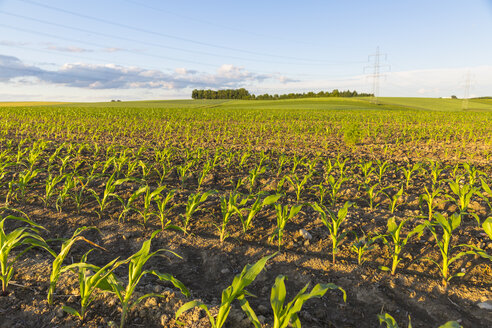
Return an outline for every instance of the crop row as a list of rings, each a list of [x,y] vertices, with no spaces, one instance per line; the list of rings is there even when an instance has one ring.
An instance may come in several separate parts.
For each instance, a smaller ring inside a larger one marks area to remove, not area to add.
[[[95,227],[83,227],[76,230],[70,239],[63,240],[59,253],[54,252],[38,233],[43,227],[25,217],[7,216],[0,221],[0,254],[2,293],[8,295],[7,288],[14,272],[16,262],[22,255],[34,247],[46,250],[55,258],[52,263],[47,298],[49,305],[53,305],[57,284],[62,274],[72,272],[78,275],[78,287],[80,298],[79,310],[63,304],[64,311],[80,319],[83,324],[87,312],[97,293],[108,292],[115,295],[121,304],[121,312],[120,327],[124,327],[128,313],[138,304],[148,297],[166,297],[157,293],[151,293],[138,297],[134,297],[135,290],[144,275],[153,275],[162,281],[169,282],[181,291],[185,297],[190,297],[190,293],[183,283],[170,274],[143,268],[148,260],[159,253],[167,252],[179,257],[179,255],[164,249],[151,251],[151,241],[161,230],[155,231],[148,240],[144,241],[139,251],[124,260],[115,259],[100,267],[88,262],[88,257],[94,249],[89,250],[81,258],[80,262],[62,265],[75,242],[82,241],[99,248],[101,247],[82,236],[83,232]],[[195,307],[205,310],[212,328],[223,327],[230,312],[233,302],[237,300],[253,326],[257,328],[262,328],[262,323],[246,298],[252,295],[245,288],[251,285],[273,255],[262,258],[253,265],[247,264],[242,271],[234,277],[232,284],[223,290],[221,302],[218,308],[211,309],[205,303],[195,300],[183,304],[176,313],[176,320],[185,312]],[[345,303],[347,296],[345,290],[334,284],[316,284],[308,293],[309,283],[301,289],[289,303],[285,304],[286,297],[285,276],[278,275],[271,290],[271,304],[273,316],[272,328],[285,328],[291,324],[298,328],[302,326],[298,315],[306,301],[310,299],[323,297],[328,290],[340,290]],[[389,313],[378,315],[380,323],[384,323],[391,328],[399,327]],[[20,221],[27,225],[7,232],[4,226],[7,220]],[[128,264],[128,279],[124,280],[116,275],[115,270]],[[461,327],[458,323],[449,321],[441,328]],[[13,250],[22,246],[28,247],[12,257]],[[396,226],[396,230],[390,232],[394,238],[398,233]],[[450,222],[454,225],[458,215]],[[488,230],[492,227],[492,222]]]

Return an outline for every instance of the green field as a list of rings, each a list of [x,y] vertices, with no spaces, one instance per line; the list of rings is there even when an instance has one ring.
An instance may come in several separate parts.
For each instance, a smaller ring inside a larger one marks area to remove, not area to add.
[[[0,102],[0,107],[39,106],[88,107],[92,108],[96,107],[119,108],[157,108],[174,109],[178,108],[182,109],[187,108],[224,108],[238,110],[244,109],[255,110],[275,109],[296,110],[318,110],[329,109],[338,110],[355,109],[410,110],[451,111],[462,111],[463,101],[459,99],[425,98],[385,97],[378,98],[378,104],[374,104],[371,98],[364,97],[358,98],[331,98],[312,98],[277,100],[171,100],[137,101],[108,102],[86,103],[30,102]],[[468,111],[492,111],[492,99],[470,99],[468,102]]]
[[[400,323],[411,317],[413,328],[432,327],[462,317],[464,327],[492,327],[492,320],[476,304],[491,299],[492,217],[492,100],[482,99],[469,100],[469,110],[461,110],[461,100],[420,98],[381,98],[378,105],[369,98],[306,98],[285,100],[180,100],[51,104],[35,103],[10,103],[0,107],[0,249],[1,258],[0,327],[11,327],[36,315],[36,327],[112,327],[120,320],[120,327],[179,328],[177,317],[189,327],[217,327],[206,322],[209,317],[187,307],[202,302],[215,311],[221,307],[231,312],[224,327],[253,327],[244,313],[220,299],[248,265],[277,253],[254,282],[264,263],[248,278],[256,297],[248,297],[252,310],[262,313],[266,326],[255,322],[254,327],[271,327],[275,319],[269,309],[269,300],[286,298],[279,285],[282,277],[289,277],[287,289],[292,296],[309,282],[327,286],[302,309],[311,315],[300,318],[305,328],[340,327],[374,328],[386,310]],[[92,302],[79,290],[104,270],[109,270]],[[150,259],[151,249],[172,250],[165,258]],[[144,279],[134,268],[136,262],[145,264]],[[22,242],[10,242],[22,233]],[[346,291],[346,301],[338,287]]]

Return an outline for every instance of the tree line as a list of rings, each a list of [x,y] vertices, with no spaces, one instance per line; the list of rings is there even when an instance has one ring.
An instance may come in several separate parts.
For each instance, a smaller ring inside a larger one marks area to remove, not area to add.
[[[238,89],[226,89],[220,90],[202,89],[204,90],[194,89],[192,92],[192,99],[245,99],[268,100],[288,99],[305,98],[328,97],[368,97],[373,96],[373,94],[367,93],[359,93],[356,91],[345,90],[347,91],[340,91],[337,89],[332,90],[331,92],[327,91],[301,93],[277,94],[271,95],[267,93],[260,95],[256,95],[252,94],[247,90],[243,88]]]

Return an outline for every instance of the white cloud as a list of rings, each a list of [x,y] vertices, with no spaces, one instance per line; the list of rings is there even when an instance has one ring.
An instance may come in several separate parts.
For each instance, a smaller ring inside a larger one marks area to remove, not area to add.
[[[259,74],[248,71],[244,68],[226,64],[219,67],[215,74],[179,68],[173,73],[167,73],[157,70],[150,70],[137,67],[126,67],[113,64],[100,65],[81,63],[64,64],[56,70],[47,70],[34,66],[26,65],[15,57],[0,55],[0,81],[8,81],[18,77],[35,77],[43,82],[80,88],[95,89],[158,88],[173,89],[239,87],[247,83],[259,83],[269,79],[276,80],[282,80],[276,75]]]
[[[79,53],[92,52],[94,51],[90,49],[86,49],[72,46],[65,47],[51,45],[47,47],[48,50],[52,50],[62,52]]]

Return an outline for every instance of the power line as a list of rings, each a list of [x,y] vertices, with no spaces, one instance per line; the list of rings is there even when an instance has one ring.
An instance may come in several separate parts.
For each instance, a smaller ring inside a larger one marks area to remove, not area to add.
[[[188,16],[183,14],[153,6],[147,4],[142,2],[131,0],[122,0],[128,3],[149,9],[156,11],[162,12],[167,14],[185,19],[191,21],[218,27],[222,29],[226,29],[256,36],[270,39],[276,39],[285,41],[290,42],[294,42],[297,44],[301,43],[304,44],[308,44],[312,46],[319,46],[319,43],[315,44],[301,40],[293,40],[278,36],[264,34],[242,29],[237,28],[229,25],[220,24],[211,21]]]
[[[128,38],[104,33],[80,28],[52,22],[50,22],[36,18],[12,13],[0,10],[0,13],[9,16],[19,18],[44,24],[67,29],[75,31],[97,35],[110,38],[117,39],[134,43],[138,43],[155,47],[180,51],[187,52],[192,54],[205,55],[216,57],[220,57],[247,61],[258,62],[282,64],[291,65],[292,63],[281,62],[270,60],[255,59],[235,56],[223,55],[219,54],[174,47],[167,46],[160,44],[141,40]],[[319,64],[311,63],[297,63],[294,65],[311,65],[316,66]],[[122,49],[122,51],[128,51],[134,53],[140,54],[140,52],[130,51],[126,49]],[[70,39],[74,42],[86,42],[82,41]],[[61,38],[58,36],[48,35],[46,36],[52,37]],[[27,33],[42,33],[38,32],[33,32],[32,30]],[[184,61],[180,59],[175,59],[178,61]],[[165,57],[164,59],[169,59],[169,57]],[[352,62],[356,64],[361,62]],[[341,65],[333,63],[332,65]],[[211,66],[211,64],[205,64]]]
[[[310,59],[287,56],[278,55],[256,52],[253,51],[218,45],[205,42],[172,35],[154,31],[129,25],[111,21],[63,9],[30,0],[19,0],[19,1],[51,10],[56,11],[91,20],[139,32],[177,40],[190,43],[221,49],[227,50],[265,57],[280,58],[294,60],[311,62],[315,61],[321,63],[326,62],[326,60]]]

